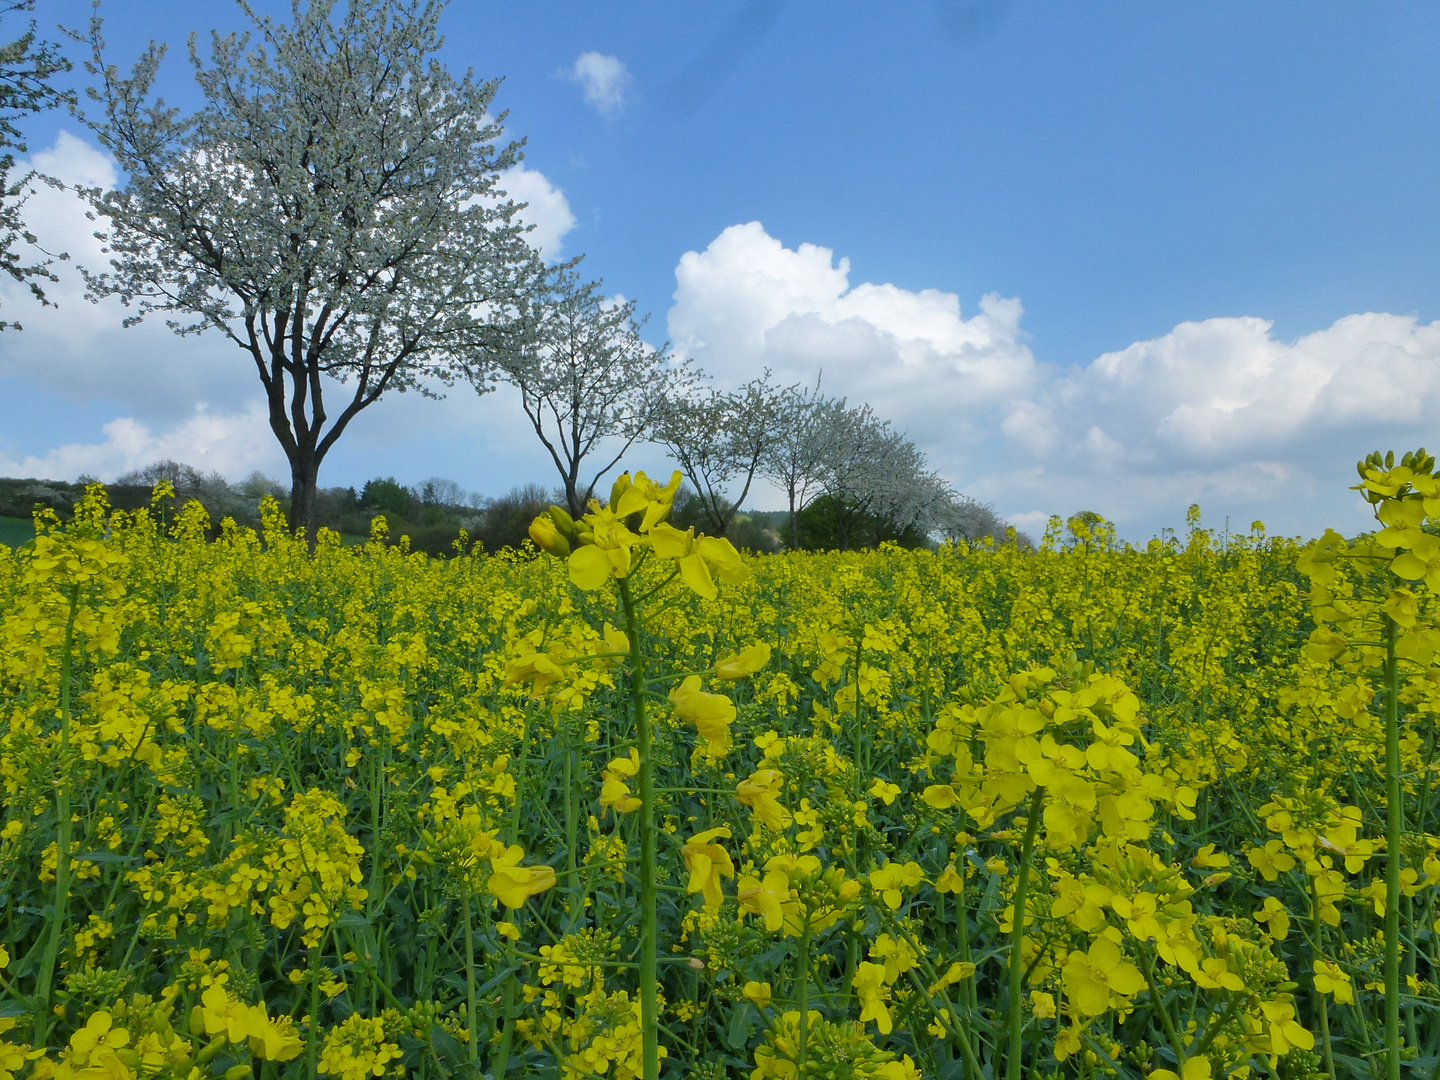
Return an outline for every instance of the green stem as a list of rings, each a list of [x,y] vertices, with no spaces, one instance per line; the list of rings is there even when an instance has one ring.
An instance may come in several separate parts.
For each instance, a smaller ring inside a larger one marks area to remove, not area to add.
[[[309,964],[310,999],[310,1013],[306,1036],[307,1060],[308,1073],[312,1077],[317,1076],[318,1029],[319,1025],[318,1011],[320,1002],[319,995],[319,959],[324,943],[323,939],[310,949]]]
[[[810,921],[810,914],[807,908],[800,943],[798,962],[798,980],[797,1003],[799,1014],[798,1058],[797,1067],[802,1075],[805,1071],[807,1056],[811,926]]]
[[[502,996],[502,1026],[500,1042],[496,1052],[492,1075],[496,1080],[500,1080],[506,1075],[512,1042],[515,1022],[514,1005],[515,988],[518,982],[517,977],[505,980]],[[509,842],[518,842],[522,811],[524,806],[523,789],[525,783],[532,729],[528,712],[524,717],[521,747],[515,778],[516,782],[515,804],[510,823]]]
[[[630,641],[630,693],[640,759],[639,794],[641,801],[639,826],[641,843],[640,979],[643,1080],[659,1080],[657,958],[658,950],[655,797],[651,735],[645,701],[645,668],[639,621],[627,578],[620,578],[618,584]]]
[[[968,904],[965,891],[965,884],[968,871],[967,863],[968,859],[966,852],[962,850],[959,857],[959,864],[957,868],[962,888],[955,894],[955,904],[957,923],[957,944],[961,962],[974,962],[969,939],[968,916]],[[969,1008],[974,1009],[979,1005],[975,985],[976,979],[965,980],[962,991],[962,1000]]]
[[[1008,1036],[1008,1048],[1006,1056],[1006,1080],[1020,1080],[1021,1073],[1023,960],[1022,948],[1029,881],[1029,864],[1042,808],[1045,791],[1044,786],[1037,786],[1031,798],[1027,812],[1027,824],[1019,860],[1013,903],[1012,927],[1009,957],[1009,997],[1007,1003],[1006,1029]]]
[[[1332,1080],[1336,1077],[1333,1055],[1332,1041],[1329,1027],[1328,1012],[1328,1003],[1324,994],[1316,989],[1315,994],[1316,1000],[1315,1005],[1318,1021],[1322,1054],[1326,1075]]]
[[[53,1017],[52,1000],[53,980],[61,941],[68,919],[71,838],[72,830],[69,776],[69,740],[71,713],[71,687],[75,620],[78,606],[79,583],[72,583],[68,591],[68,610],[61,663],[60,684],[61,721],[59,766],[61,770],[56,792],[57,830],[56,882],[49,934],[39,971],[33,1045],[45,1047]]]
[[[1384,711],[1386,746],[1385,770],[1387,809],[1386,892],[1384,926],[1385,1038],[1388,1080],[1400,1080],[1400,873],[1402,853],[1403,814],[1398,704],[1398,667],[1396,655],[1396,623],[1387,617],[1384,630],[1386,654]]]
[[[1211,1024],[1202,1037],[1192,1046],[1193,1052],[1191,1057],[1199,1057],[1208,1053],[1212,1045],[1220,1033],[1246,1001],[1245,996],[1231,995],[1230,999],[1221,1013]]]
[[[564,763],[565,788],[566,873],[571,879],[570,909],[566,923],[566,933],[573,932],[584,914],[584,882],[580,880],[577,870],[576,854],[578,843],[577,769],[578,761],[574,746],[568,737]]]
[[[1315,1009],[1317,1014],[1322,1054],[1326,1072],[1330,1080],[1336,1080],[1332,1040],[1329,1027],[1327,997],[1315,985],[1312,978],[1312,988],[1315,999]],[[1311,887],[1311,923],[1313,936],[1312,951],[1315,959],[1323,958],[1323,925],[1320,914],[1319,894],[1312,880]]]
[[[518,981],[518,971],[515,976],[506,980],[502,994],[502,1030],[500,1043],[497,1049],[492,1074],[495,1080],[502,1080],[508,1070],[508,1062],[513,1034],[513,1021],[514,989]]]
[[[472,1065],[478,1062],[478,1049],[479,1035],[475,977],[475,964],[469,878],[467,872],[462,889],[462,904],[464,924],[464,937],[466,968],[466,985],[469,1033],[468,1048],[468,1057]]]
[[[1187,1058],[1183,1043],[1159,989],[1155,976],[1153,959],[1142,945],[1136,952],[1143,963],[1142,971],[1155,1008],[1160,1018],[1162,1027],[1174,1053],[1177,1064],[1177,1072],[1183,1073]]]

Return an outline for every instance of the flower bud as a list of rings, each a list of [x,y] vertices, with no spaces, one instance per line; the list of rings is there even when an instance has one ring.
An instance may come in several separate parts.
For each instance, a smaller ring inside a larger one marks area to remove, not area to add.
[[[577,532],[577,526],[568,512],[559,506],[551,505],[548,511],[549,515],[562,534],[572,538]]]
[[[626,472],[619,475],[613,483],[609,503],[610,508],[618,507],[620,500],[624,494],[632,485],[630,473]]]
[[[541,515],[533,520],[529,528],[529,536],[538,548],[558,557],[568,556],[570,552],[570,545],[560,532],[551,516]]]

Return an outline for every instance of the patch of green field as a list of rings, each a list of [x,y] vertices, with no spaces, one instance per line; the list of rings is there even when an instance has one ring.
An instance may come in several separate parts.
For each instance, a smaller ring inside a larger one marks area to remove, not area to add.
[[[0,516],[0,542],[11,547],[16,547],[34,538],[33,522],[29,519],[4,516]]]

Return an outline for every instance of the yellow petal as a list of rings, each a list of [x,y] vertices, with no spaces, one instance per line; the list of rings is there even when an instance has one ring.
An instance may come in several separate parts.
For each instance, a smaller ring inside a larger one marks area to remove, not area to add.
[[[702,536],[697,539],[696,548],[723,583],[734,585],[744,583],[750,575],[739,554],[727,538]]]
[[[1410,580],[1418,580],[1425,577],[1430,569],[1426,563],[1411,552],[1405,552],[1396,557],[1391,563],[1390,568],[1397,576]]]
[[[693,541],[692,531],[680,531],[667,523],[660,523],[650,529],[648,535],[656,557],[669,560],[682,558],[690,553]]]
[[[700,554],[696,553],[680,558],[679,565],[681,578],[692,591],[707,599],[714,600],[719,593],[704,559]]]
[[[730,680],[743,678],[764,668],[769,661],[771,654],[769,644],[761,643],[750,646],[738,653],[724,658],[715,664],[715,673],[718,678]]]
[[[569,574],[571,582],[583,591],[593,591],[602,587],[612,574],[612,563],[606,552],[592,545],[587,545],[572,552],[568,561]]]

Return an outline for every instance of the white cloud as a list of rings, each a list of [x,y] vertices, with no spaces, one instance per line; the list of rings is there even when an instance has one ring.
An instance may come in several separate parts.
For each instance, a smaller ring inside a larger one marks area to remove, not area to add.
[[[687,252],[679,261],[668,329],[679,350],[699,360],[722,383],[735,384],[770,366],[786,381],[812,382],[822,366],[827,392],[867,402],[909,434],[965,492],[993,502],[1021,526],[1039,532],[1048,516],[1092,509],[1115,519],[1137,540],[1182,523],[1186,505],[1198,501],[1212,522],[1231,517],[1242,529],[1258,517],[1280,531],[1313,533],[1330,524],[1353,529],[1365,524],[1349,491],[1355,460],[1374,447],[1402,449],[1437,440],[1433,418],[1440,415],[1440,322],[1422,326],[1414,317],[1377,313],[1351,315],[1290,343],[1276,338],[1268,321],[1244,316],[1183,323],[1164,336],[1132,344],[1063,374],[1036,362],[1020,331],[1020,301],[985,296],[976,314],[964,318],[955,294],[851,281],[851,262],[811,243],[789,249],[754,222],[725,229],[703,252]]]
[[[1098,476],[1128,480],[1108,500],[1118,513],[1134,516],[1159,491],[1192,490],[1193,495],[1260,509],[1266,499],[1295,499],[1330,475],[1349,484],[1347,464],[1375,446],[1404,445],[1427,438],[1426,420],[1440,414],[1440,323],[1422,325],[1413,317],[1371,313],[1346,316],[1327,328],[1287,342],[1274,338],[1271,323],[1257,318],[1220,318],[1180,324],[1171,333],[1105,355],[1042,388],[1033,398],[1014,403],[1001,426],[1012,452],[1073,485]]]
[[[181,461],[207,473],[214,470],[234,479],[259,469],[280,479],[289,477],[285,459],[270,430],[264,407],[257,402],[244,412],[218,415],[201,406],[187,420],[160,433],[129,417],[117,418],[103,426],[103,442],[66,444],[35,455],[13,458],[0,454],[0,474],[69,480],[85,473],[109,482],[122,473],[168,458]]]
[[[1353,462],[1373,448],[1405,449],[1436,438],[1433,418],[1440,414],[1440,323],[1421,325],[1415,317],[1369,313],[1346,316],[1327,328],[1287,341],[1275,338],[1272,323],[1258,318],[1218,318],[1181,324],[1169,333],[1101,356],[1010,405],[1000,429],[1006,440],[993,447],[995,459],[1030,465],[973,477],[975,493],[1002,501],[1045,500],[1055,513],[1090,507],[1131,526],[1127,531],[1141,538],[1166,525],[1179,525],[1185,505],[1197,501],[1211,518],[1228,516],[1241,528],[1258,518],[1280,531],[1314,533],[1328,525],[1358,530],[1369,520],[1348,492]]]
[[[114,298],[93,305],[84,298],[84,284],[76,268],[104,269],[109,261],[94,233],[100,225],[86,217],[87,206],[71,192],[40,186],[24,206],[25,221],[47,250],[68,252],[72,259],[53,267],[61,280],[44,286],[55,306],[42,308],[30,298],[28,290],[6,277],[0,281],[0,311],[24,324],[24,331],[0,335],[0,374],[21,378],[73,402],[105,401],[144,424],[172,424],[188,418],[198,402],[225,402],[229,408],[259,394],[253,368],[232,345],[213,335],[180,339],[156,316],[129,330],[120,325],[129,312]],[[34,167],[71,185],[113,186],[117,179],[113,164],[98,149],[65,131],[50,149],[33,155]]]
[[[582,87],[585,101],[607,117],[616,115],[623,109],[626,97],[633,81],[625,64],[615,56],[592,51],[587,51],[578,56],[568,76]]]
[[[519,165],[502,174],[501,185],[510,198],[528,204],[520,213],[521,220],[535,228],[528,234],[530,244],[551,260],[558,258],[562,249],[562,238],[576,225],[576,219],[563,192],[555,186],[540,172]]]
[[[789,248],[753,222],[726,228],[706,249],[681,256],[668,328],[678,350],[697,359],[722,385],[742,382],[769,366],[785,381],[812,383],[823,367],[826,392],[869,404],[904,429],[965,492],[991,501],[1017,524],[1038,534],[1048,516],[1092,508],[1122,523],[1122,534],[1137,540],[1182,523],[1185,505],[1199,500],[1211,521],[1264,519],[1274,531],[1315,533],[1327,525],[1359,529],[1366,521],[1351,492],[1353,461],[1368,451],[1437,442],[1434,417],[1440,416],[1440,324],[1384,313],[1351,314],[1316,332],[1283,341],[1262,318],[1236,317],[1187,322],[1062,373],[1036,361],[1022,331],[1020,301],[988,294],[968,316],[955,293],[852,280],[851,261],[812,243]],[[6,442],[0,473],[70,478],[82,472],[110,477],[167,456],[237,477],[256,467],[283,478],[286,465],[264,418],[253,370],[234,346],[216,337],[178,339],[157,319],[125,331],[118,303],[88,304],[73,261],[100,268],[105,260],[83,205],[68,193],[41,187],[26,206],[27,221],[48,249],[72,253],[49,292],[59,309],[39,308],[25,290],[0,274],[0,312],[25,324],[24,332],[0,334],[0,374],[57,405],[82,401],[114,418],[92,437],[78,426],[48,441]],[[467,486],[497,492],[515,482],[549,479],[549,466],[506,389],[478,401],[462,386],[440,405],[411,394],[391,396],[358,419],[326,463],[321,483],[355,483],[384,472],[411,478],[448,471]],[[518,167],[505,178],[511,196],[526,203],[533,239],[553,258],[575,221],[564,195],[540,173]],[[68,133],[32,164],[71,183],[113,185],[114,167],[97,149]],[[628,463],[663,470],[646,449]]]
[[[1020,334],[1021,304],[992,294],[982,298],[977,314],[964,318],[957,295],[929,288],[916,293],[890,284],[850,284],[850,262],[828,249],[807,243],[791,250],[766,233],[759,221],[727,228],[702,252],[687,252],[677,265],[675,303],[668,315],[668,329],[678,351],[695,359],[722,382],[734,385],[770,366],[782,381],[813,383],[820,372],[829,393],[867,402],[952,466],[958,465],[972,436],[998,404],[1030,392],[1041,372]]]
[[[1083,402],[1087,410],[1127,416],[1138,452],[1219,460],[1283,444],[1310,429],[1379,422],[1400,425],[1414,423],[1432,410],[1440,393],[1440,325],[1420,326],[1413,317],[1371,313],[1345,317],[1330,327],[1285,344],[1271,336],[1272,323],[1256,318],[1220,318],[1182,324],[1166,335],[1102,356],[1056,389],[1068,406]]]

